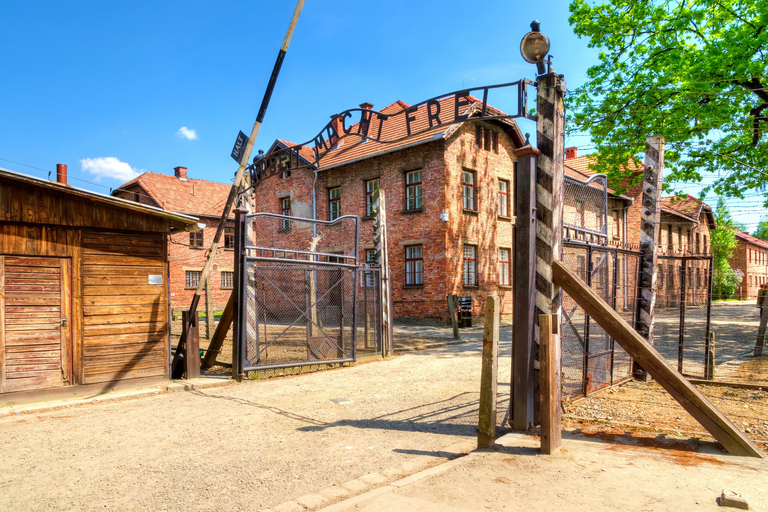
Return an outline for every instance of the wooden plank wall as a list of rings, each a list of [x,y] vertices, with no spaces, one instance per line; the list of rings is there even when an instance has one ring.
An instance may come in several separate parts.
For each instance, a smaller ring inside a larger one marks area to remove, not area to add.
[[[167,248],[164,236],[157,234],[131,234],[96,231],[84,231],[82,241],[83,337],[83,355],[82,382],[86,384],[139,377],[162,376],[167,374],[167,340],[168,332],[166,252]],[[162,276],[162,284],[148,284],[149,275]]]

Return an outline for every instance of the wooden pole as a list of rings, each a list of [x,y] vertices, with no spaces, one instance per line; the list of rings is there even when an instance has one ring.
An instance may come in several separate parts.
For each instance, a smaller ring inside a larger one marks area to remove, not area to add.
[[[446,298],[448,307],[449,315],[453,331],[453,336],[455,340],[460,340],[460,333],[458,325],[456,307],[457,309],[457,296],[453,294],[448,294]]]
[[[499,328],[499,318],[500,312],[498,296],[486,296],[484,325],[480,397],[479,408],[478,437],[478,449],[494,447],[496,434],[497,408],[498,362]]]
[[[540,356],[541,368],[540,374],[541,406],[541,453],[548,455],[557,452],[561,445],[561,373],[559,323],[559,318],[555,315],[541,315],[539,320],[541,348]]]
[[[185,375],[186,379],[192,379],[200,376],[199,334],[199,320],[196,315],[191,315],[189,311],[182,311],[182,324],[186,333],[187,339],[184,361],[185,365]]]
[[[760,314],[760,322],[756,340],[756,344],[754,354],[754,356],[762,356],[764,343],[766,334],[766,329],[768,325],[768,307],[766,307],[765,303],[768,291],[761,289],[758,292],[758,303]]]
[[[206,279],[205,288],[205,303],[206,325],[206,332],[205,336],[210,340],[213,334],[214,330],[214,307],[210,280],[210,276]]]
[[[715,380],[715,356],[716,352],[715,345],[715,333],[710,331],[709,336],[709,344],[707,348],[706,380]]]
[[[657,268],[657,243],[661,212],[660,205],[662,186],[664,155],[664,138],[660,136],[650,136],[646,138],[644,171],[642,188],[643,192],[641,208],[640,243],[640,281],[637,288],[638,292],[636,329],[651,345],[653,342],[653,334],[656,298]],[[636,377],[643,380],[647,379],[647,372],[635,361],[633,365],[633,371]]]
[[[671,366],[662,355],[626,322],[612,306],[607,303],[581,279],[561,262],[555,261],[553,265],[553,276],[556,283],[596,322],[636,361],[690,414],[730,453],[764,458],[765,454],[717,409],[684,377]]]
[[[508,422],[514,430],[524,431],[533,425],[534,375],[534,317],[536,257],[536,218],[535,214],[536,194],[536,160],[540,151],[528,146],[516,151],[517,167],[515,187],[515,205],[516,219],[514,243],[513,324],[513,335],[510,404],[511,415]]]
[[[550,64],[547,74],[538,78],[537,85],[537,147],[540,153],[536,175],[536,252],[535,303],[534,322],[538,323],[540,315],[561,315],[561,295],[553,283],[551,264],[562,259],[562,239],[564,160],[565,82],[562,75],[555,74],[554,67]],[[537,395],[539,380],[536,375],[538,371],[538,361],[534,361],[533,422],[539,422],[539,401]]]
[[[210,340],[209,346],[201,363],[201,369],[207,369],[214,365],[223,345],[224,341],[232,323],[233,313],[233,296],[231,293],[212,338]]]
[[[227,199],[224,206],[214,238],[207,256],[206,261],[200,276],[200,281],[191,302],[189,310],[191,316],[196,314],[205,281],[208,279],[214,258],[217,252],[220,240],[229,217],[229,213],[246,180],[246,175],[245,171],[249,161],[253,146],[258,135],[278,76],[291,39],[305,0],[298,0],[287,31],[280,49],[258,113],[252,129],[250,137],[247,143]],[[185,333],[183,332],[177,348],[177,354],[181,350],[185,342]]]
[[[374,241],[377,260],[381,263],[381,301],[382,319],[381,328],[382,335],[385,339],[383,346],[383,355],[390,356],[393,350],[393,339],[391,285],[388,257],[387,240],[386,208],[385,193],[380,189],[374,192],[374,204],[373,208],[375,217],[374,224]]]

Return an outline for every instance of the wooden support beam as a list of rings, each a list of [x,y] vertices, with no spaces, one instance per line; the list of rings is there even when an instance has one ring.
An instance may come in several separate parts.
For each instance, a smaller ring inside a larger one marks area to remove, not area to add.
[[[496,435],[497,406],[498,368],[499,324],[500,309],[498,296],[486,296],[484,324],[481,381],[479,408],[478,437],[478,448],[490,448],[494,446]]]
[[[457,296],[453,294],[448,294],[446,298],[448,307],[449,314],[453,331],[453,335],[455,340],[460,340],[460,333],[458,325],[457,316]]]
[[[540,360],[541,368],[540,372],[541,426],[541,453],[548,455],[559,451],[561,444],[561,373],[559,323],[559,317],[555,315],[541,315],[539,320],[540,334]]]
[[[182,325],[186,335],[186,339],[184,356],[185,378],[189,379],[200,377],[199,333],[199,321],[196,311],[193,315],[188,311],[182,311]]]
[[[217,357],[220,352],[232,322],[233,316],[233,296],[231,293],[212,338],[211,339],[207,350],[202,360],[201,367],[203,369],[209,368],[215,364]]]
[[[705,379],[710,380],[714,380],[715,378],[716,355],[715,340],[716,340],[715,333],[710,331],[709,336],[709,343],[706,349],[707,351],[706,358]]]
[[[766,329],[768,325],[768,305],[766,305],[766,301],[768,290],[759,289],[757,302],[760,313],[760,322],[755,347],[754,356],[762,356],[764,343],[766,334]]]
[[[561,262],[555,261],[553,265],[553,275],[555,282],[567,293],[636,361],[690,414],[730,453],[764,458],[765,454],[700,393],[690,382],[668,364],[665,358],[661,355],[616,312],[613,307],[600,298],[587,284]]]
[[[205,286],[205,307],[206,321],[205,336],[210,340],[214,331],[214,312],[211,282],[210,276],[206,279]]]

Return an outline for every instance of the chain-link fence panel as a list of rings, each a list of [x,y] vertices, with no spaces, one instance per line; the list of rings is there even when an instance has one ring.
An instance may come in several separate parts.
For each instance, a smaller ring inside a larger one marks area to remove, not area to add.
[[[369,267],[359,270],[359,280],[360,290],[357,311],[358,316],[357,327],[357,356],[382,354],[382,333],[381,326],[382,322],[381,309],[381,269],[376,267]]]
[[[602,175],[595,175],[586,183],[567,177],[564,181],[563,229],[565,239],[590,243],[604,243],[607,239],[607,178]]]

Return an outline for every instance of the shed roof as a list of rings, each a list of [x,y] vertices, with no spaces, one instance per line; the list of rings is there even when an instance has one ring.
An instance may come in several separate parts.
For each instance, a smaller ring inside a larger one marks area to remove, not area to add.
[[[209,217],[220,217],[232,186],[229,184],[189,178],[181,179],[173,175],[162,174],[148,171],[121,186],[113,191],[113,195],[119,190],[124,190],[133,185],[138,184],[153,200],[158,206],[166,211],[182,212],[189,215]],[[231,210],[228,217],[235,217]]]
[[[31,176],[6,169],[0,167],[0,177],[22,183],[47,189],[74,196],[79,197],[144,214],[165,218],[178,225],[174,226],[189,231],[199,230],[197,226],[198,219],[192,216],[168,211],[155,207],[116,197],[111,196],[64,184]]]

